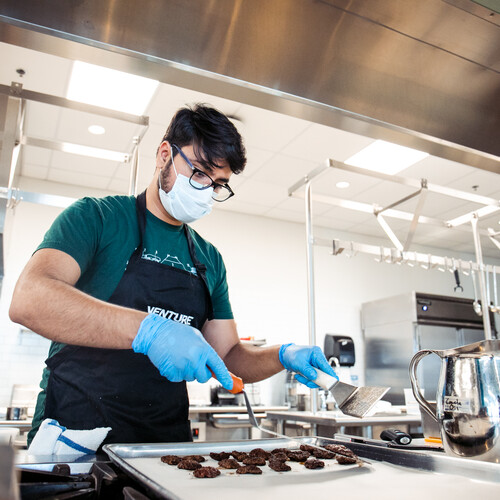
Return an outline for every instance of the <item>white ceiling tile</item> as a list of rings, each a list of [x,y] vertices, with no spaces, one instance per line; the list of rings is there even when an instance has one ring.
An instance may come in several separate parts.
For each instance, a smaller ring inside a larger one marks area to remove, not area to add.
[[[255,147],[272,151],[279,151],[293,140],[309,126],[311,122],[287,116],[274,112],[247,105],[242,105],[238,111],[245,128],[245,143],[250,147]]]
[[[106,190],[109,182],[109,178],[95,175],[90,175],[79,172],[72,172],[68,170],[62,170],[51,168],[49,171],[47,179],[50,181],[68,184],[74,184],[82,186]]]
[[[32,178],[43,179],[47,178],[49,168],[45,166],[42,166],[34,164],[24,163],[22,167],[21,175]]]
[[[51,140],[55,139],[56,132],[60,115],[62,111],[62,108],[50,105],[32,101],[27,103],[25,123],[25,128],[24,132],[27,137],[33,137]]]
[[[312,188],[313,194],[316,193],[343,199],[351,199],[370,188],[379,185],[381,181],[372,177],[344,171],[333,168],[328,168],[312,181]],[[345,181],[350,183],[349,187],[345,189],[340,189],[335,186],[339,181]]]
[[[500,174],[477,169],[473,169],[472,172],[458,179],[450,179],[447,185],[452,188],[455,189],[484,196],[492,196],[500,191]],[[477,188],[472,187],[477,185]]]
[[[381,207],[385,207],[400,200],[416,191],[415,188],[390,182],[381,182],[351,197],[352,200],[368,204],[373,204]],[[406,211],[403,205],[398,205],[395,209]]]
[[[160,84],[157,92],[153,98],[146,112],[152,122],[162,126],[165,130],[177,110],[187,105],[192,105],[196,103],[203,103],[214,107],[223,113],[232,115],[236,114],[240,106],[239,103],[222,98],[166,84]]]
[[[276,154],[257,171],[252,177],[253,180],[272,183],[286,188],[286,192],[288,192],[288,188],[298,180],[306,175],[310,171],[318,165],[316,163],[294,157],[288,156],[281,154]]]
[[[440,185],[448,185],[451,180],[460,178],[468,174],[475,169],[471,167],[452,161],[432,156],[428,156],[419,162],[407,168],[399,173],[398,175],[404,177],[416,179],[426,178],[429,183]]]
[[[133,140],[134,136],[139,134],[142,128],[136,124],[97,115],[69,109],[62,109],[59,120],[55,137],[56,140],[66,142],[127,153],[132,151],[134,145]],[[101,135],[97,135],[91,134],[88,130],[89,125],[100,125],[105,129],[105,133]]]
[[[12,81],[22,83],[24,89],[65,97],[67,85],[72,67],[72,61],[55,56],[17,46],[4,43],[0,43],[0,82],[5,85],[10,85]],[[19,68],[24,68],[25,74],[22,78],[15,72]]]
[[[247,158],[247,164],[244,170],[240,175],[247,178],[252,176],[265,164],[270,161],[274,161],[273,158],[274,152],[250,146],[246,146]]]
[[[373,142],[373,139],[364,137],[327,126],[316,124],[312,124],[306,129],[282,150],[283,153],[310,161],[318,162],[322,162],[329,158],[339,161],[344,161],[354,154]]]
[[[61,151],[53,151],[51,168],[77,173],[83,173],[87,175],[93,175],[110,178],[114,173],[119,162],[116,162],[83,156],[60,152]]]
[[[422,214],[431,217],[437,218],[441,220],[447,220],[463,213],[464,207],[468,204],[462,200],[452,197],[445,196],[438,193],[428,192],[423,206]],[[407,205],[413,209],[416,208],[417,199],[414,200]]]
[[[27,163],[33,165],[45,166],[49,167],[52,155],[52,151],[48,149],[41,148],[30,146],[23,146],[22,151],[22,155],[23,163]]]

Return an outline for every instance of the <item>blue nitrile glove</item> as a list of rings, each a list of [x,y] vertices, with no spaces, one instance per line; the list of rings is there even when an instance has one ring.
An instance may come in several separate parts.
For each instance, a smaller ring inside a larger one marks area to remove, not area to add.
[[[212,376],[208,368],[212,369],[217,379],[226,389],[231,390],[233,385],[232,379],[222,360],[211,346],[205,340],[200,331],[190,326],[166,319],[154,314],[149,314],[142,322],[132,344],[134,352],[147,355],[163,376],[172,382],[189,381],[197,380],[202,383],[207,382]]]
[[[279,354],[279,359],[283,366],[288,370],[296,372],[295,379],[311,388],[319,388],[319,386],[313,382],[317,377],[317,371],[313,368],[316,367],[324,372],[338,379],[338,377],[326,359],[321,349],[316,346],[299,346],[293,344],[285,344],[280,347]]]

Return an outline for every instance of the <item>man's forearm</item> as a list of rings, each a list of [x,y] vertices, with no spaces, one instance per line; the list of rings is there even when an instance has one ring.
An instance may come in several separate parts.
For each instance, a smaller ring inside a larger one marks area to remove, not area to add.
[[[280,346],[258,347],[246,344],[237,343],[224,358],[224,361],[229,370],[243,379],[244,383],[252,383],[260,381],[269,377],[279,372],[284,369],[278,358]]]
[[[141,322],[145,318],[146,313],[108,303],[94,298],[78,290],[71,285],[52,278],[42,278],[31,282],[20,281],[16,289],[11,307],[10,314],[12,320],[23,325],[41,335],[55,341],[70,344],[95,347],[125,349],[130,348]]]

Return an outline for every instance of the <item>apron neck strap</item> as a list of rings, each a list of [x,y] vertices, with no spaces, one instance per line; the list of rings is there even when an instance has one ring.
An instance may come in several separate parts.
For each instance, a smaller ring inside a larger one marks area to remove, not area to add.
[[[210,313],[212,310],[211,298],[210,295],[206,275],[206,266],[198,260],[193,240],[187,224],[184,224],[184,233],[186,237],[189,252],[198,274],[205,285],[205,288],[207,292],[207,297]],[[146,225],[146,191],[144,191],[138,195],[136,201],[136,207],[140,236],[140,247],[142,248]]]

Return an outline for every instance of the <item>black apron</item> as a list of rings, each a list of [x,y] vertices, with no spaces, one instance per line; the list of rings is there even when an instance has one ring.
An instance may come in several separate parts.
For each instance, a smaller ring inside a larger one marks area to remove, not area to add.
[[[135,353],[131,350],[106,349],[67,345],[46,362],[50,372],[47,388],[44,418],[52,418],[58,420],[60,424],[70,429],[85,430],[97,427],[112,427],[104,443],[172,442],[191,441],[192,437],[188,418],[189,404],[185,382],[173,383],[162,376],[146,355]],[[212,307],[205,276],[206,267],[197,260],[193,242],[186,225],[184,228],[192,260],[198,275],[177,268],[141,258],[146,222],[146,199],[145,192],[137,197],[136,204],[140,235],[140,244],[130,257],[125,272],[108,302],[147,312],[149,307],[165,311],[166,317],[182,319],[181,315],[192,316],[191,325],[200,330],[205,321],[212,318]]]

